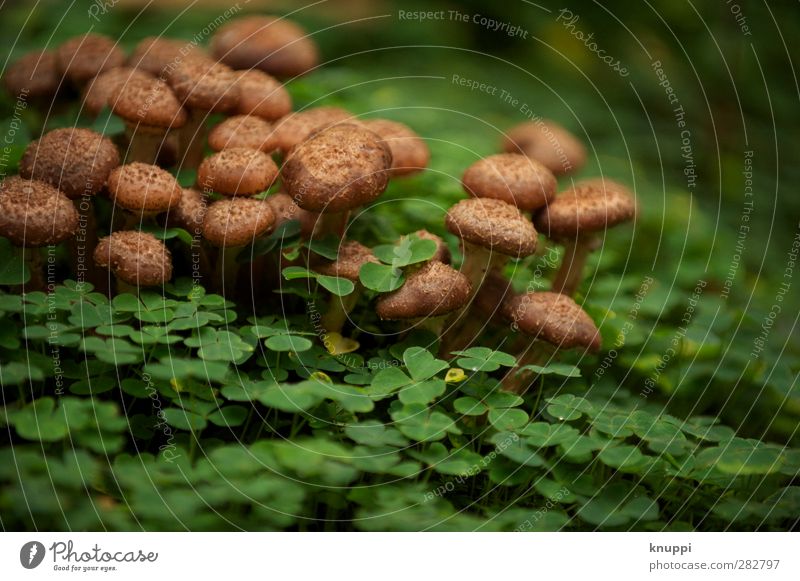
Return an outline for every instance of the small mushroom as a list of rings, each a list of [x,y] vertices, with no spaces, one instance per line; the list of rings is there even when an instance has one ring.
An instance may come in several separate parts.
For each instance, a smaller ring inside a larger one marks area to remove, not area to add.
[[[197,182],[205,193],[214,192],[228,196],[252,196],[267,190],[274,182],[278,175],[279,170],[270,156],[259,150],[240,148],[232,148],[223,150],[203,160],[198,170]]]
[[[156,77],[161,77],[165,75],[171,70],[177,67],[180,63],[189,58],[196,58],[203,55],[196,43],[160,37],[147,37],[138,43],[128,59],[128,65],[147,72]]]
[[[233,294],[238,273],[237,257],[243,248],[260,237],[271,232],[275,224],[275,215],[268,203],[250,198],[235,197],[214,202],[208,208],[205,214],[203,225],[203,237],[221,250],[217,260],[216,283],[222,293]]]
[[[254,70],[236,71],[237,78],[236,83],[238,84],[241,96],[237,110],[239,114],[256,116],[269,121],[277,120],[291,112],[292,102],[290,95],[281,82],[261,70]]]
[[[561,265],[554,279],[551,290],[570,296],[574,294],[580,284],[587,256],[601,244],[599,233],[618,224],[631,220],[635,217],[636,205],[634,196],[626,187],[616,182],[600,178],[579,182],[561,194],[552,202],[538,213],[534,219],[537,229],[552,239],[563,243],[565,248]]]
[[[529,370],[519,371],[519,368],[543,363],[542,358],[548,354],[542,348],[542,341],[554,346],[558,349],[582,349],[587,352],[596,353],[601,349],[602,341],[598,329],[587,313],[569,297],[559,293],[547,292],[530,292],[512,298],[504,303],[504,314],[521,331],[532,338],[535,343],[519,358],[517,368],[503,379],[503,389],[518,393],[524,392],[530,384],[531,374]]]
[[[126,158],[128,162],[156,163],[163,144],[169,131],[183,127],[187,121],[187,114],[170,88],[163,80],[147,76],[140,72],[136,78],[132,78],[120,84],[113,90],[110,101],[113,112],[125,122],[130,144]]]
[[[501,200],[490,198],[471,198],[459,202],[448,210],[445,223],[448,230],[462,240],[464,258],[461,269],[470,281],[474,292],[478,291],[487,275],[492,270],[502,268],[510,257],[519,258],[532,254],[536,248],[538,236],[533,224],[516,207]]]
[[[235,69],[260,69],[270,74],[282,77],[291,77],[303,74],[317,66],[319,57],[316,45],[302,28],[289,20],[272,16],[253,15],[233,20],[218,29],[211,40],[211,53],[220,61]]]
[[[57,59],[60,69],[66,78],[79,88],[83,87],[88,81],[104,71],[122,66],[125,62],[125,55],[114,40],[104,35],[91,33],[71,38],[57,48]]]
[[[165,72],[167,80],[179,100],[189,112],[189,118],[179,134],[179,159],[183,168],[196,168],[203,158],[206,136],[205,122],[209,113],[231,113],[237,110],[240,97],[240,90],[235,72],[226,66],[202,57],[192,57],[181,61],[176,67]]]
[[[89,82],[83,92],[83,109],[92,117],[99,115],[105,107],[110,106],[111,98],[115,90],[129,82],[140,79],[155,79],[151,75],[141,70],[128,67],[117,67],[103,72]]]
[[[217,152],[231,148],[243,148],[257,150],[270,153],[277,149],[277,143],[271,124],[263,119],[252,115],[238,115],[227,118],[212,128],[209,133],[208,140],[210,147]]]
[[[199,237],[202,233],[202,229],[205,215],[208,206],[206,196],[197,190],[189,188],[182,189],[180,197],[177,203],[169,209],[167,220],[168,225],[184,229],[195,237]]]
[[[331,126],[319,131],[293,149],[284,163],[281,172],[285,189],[302,209],[322,214],[313,236],[332,233],[342,236],[350,210],[374,200],[385,190],[388,182],[388,170],[391,166],[391,152],[375,133],[355,124],[342,123]]]
[[[173,268],[171,256],[165,245],[151,234],[138,231],[117,231],[99,241],[94,253],[94,260],[97,265],[110,271],[117,278],[117,292],[137,292],[136,287],[160,286],[171,280]]]
[[[302,236],[309,238],[313,232],[314,226],[319,218],[318,214],[304,210],[297,205],[290,195],[284,192],[278,192],[265,198],[265,201],[269,204],[276,216],[276,228],[282,224],[292,220],[298,220],[300,225],[300,231]]]
[[[465,191],[471,195],[480,198],[494,198],[516,206],[522,211],[529,212],[546,205],[555,197],[557,186],[556,178],[548,168],[531,158],[517,154],[509,153],[494,155],[481,159],[470,166],[463,175],[462,182]]]
[[[556,176],[568,175],[578,172],[584,165],[586,161],[586,150],[577,137],[554,121],[540,119],[526,122],[509,129],[504,138],[502,146],[503,151],[510,153],[521,153],[538,161],[547,167]]]
[[[15,246],[22,248],[31,277],[26,287],[30,290],[44,290],[47,286],[43,277],[43,267],[38,247],[54,245],[73,237],[78,227],[78,212],[68,198],[56,188],[44,182],[13,176],[0,182],[0,235],[6,238]]]
[[[363,292],[363,286],[360,282],[359,273],[362,266],[367,263],[375,263],[379,262],[370,249],[354,240],[343,242],[339,247],[336,260],[315,266],[314,270],[320,274],[348,279],[354,283],[355,288],[352,293],[343,297],[332,295],[329,302],[328,309],[321,321],[322,326],[326,334],[335,333],[339,335],[351,312]]]
[[[352,115],[343,109],[336,107],[316,107],[288,114],[275,123],[275,138],[278,148],[285,154],[305,140],[314,132],[338,123],[354,121]]]
[[[438,261],[431,261],[409,275],[402,287],[381,297],[376,304],[376,312],[382,320],[404,320],[414,325],[419,324],[435,333],[437,336],[441,336],[447,316],[463,308],[467,304],[472,293],[471,284],[465,275]]]
[[[376,133],[387,144],[391,151],[393,160],[390,174],[394,177],[409,175],[420,172],[427,167],[430,159],[430,152],[427,145],[423,139],[407,125],[394,121],[382,119],[362,120],[363,125],[368,129]]]
[[[157,166],[139,162],[135,162],[118,167],[111,172],[108,181],[108,189],[111,200],[118,206],[127,212],[128,218],[123,229],[128,229],[140,225],[146,219],[152,220],[156,215],[166,212],[178,204],[182,196],[182,188],[171,174]]]
[[[9,66],[3,77],[3,83],[10,94],[15,98],[29,99],[48,105],[58,91],[62,76],[59,70],[55,51],[47,50],[37,50],[26,54]]]

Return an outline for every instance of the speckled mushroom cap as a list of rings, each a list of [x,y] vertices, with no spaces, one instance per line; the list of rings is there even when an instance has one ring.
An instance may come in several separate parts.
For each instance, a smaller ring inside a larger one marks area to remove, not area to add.
[[[232,148],[242,148],[260,150],[268,153],[274,151],[277,147],[272,125],[263,119],[252,115],[237,115],[224,120],[212,128],[209,133],[208,140],[210,147],[216,151]]]
[[[140,74],[138,76],[120,84],[113,90],[109,100],[114,113],[123,119],[126,123],[136,126],[138,130],[154,129],[161,130],[177,129],[186,124],[187,114],[168,84],[162,80]]]
[[[110,197],[114,203],[131,212],[146,214],[154,214],[164,212],[178,204],[182,194],[182,188],[171,174],[157,166],[138,162],[134,162],[119,167],[112,171],[108,181],[108,189]]]
[[[291,196],[284,192],[278,192],[264,199],[270,206],[275,214],[276,218],[275,226],[277,227],[286,222],[292,220],[298,220],[300,224],[301,233],[305,238],[310,237],[318,220],[320,219],[320,215],[315,213],[304,210],[295,203]]]
[[[377,198],[387,186],[392,159],[388,148],[375,133],[355,124],[338,124],[320,131],[292,150],[284,164],[281,172],[286,190],[296,201],[298,205],[307,210],[326,213],[342,212],[367,203]]]
[[[237,71],[237,81],[240,91],[240,99],[237,111],[243,115],[254,115],[270,121],[276,120],[291,112],[292,102],[290,95],[281,82],[263,71],[253,70]]]
[[[113,39],[99,34],[91,33],[74,37],[63,43],[57,50],[57,58],[60,69],[66,77],[78,84],[82,84],[91,79],[103,71],[122,66],[125,62],[125,55]]]
[[[336,107],[329,107],[325,106],[307,109],[302,111],[292,113],[285,116],[275,123],[275,131],[278,147],[285,153],[289,152],[292,148],[304,141],[315,131],[334,124],[352,120],[352,115],[343,109]]]
[[[430,151],[424,140],[408,126],[402,123],[383,119],[362,120],[363,125],[380,136],[391,150],[393,159],[391,173],[395,176],[412,174],[427,168],[430,158]]]
[[[359,272],[361,267],[365,264],[370,262],[375,263],[379,262],[370,249],[356,241],[344,241],[339,247],[338,252],[337,259],[328,263],[323,264],[313,267],[317,272],[324,275],[345,278],[355,282],[359,282]]]
[[[451,260],[451,253],[449,248],[442,238],[424,229],[422,229],[412,233],[419,238],[430,240],[436,243],[437,247],[436,254],[429,260],[438,261],[447,264],[449,264]]]
[[[534,219],[537,228],[549,237],[557,239],[576,237],[579,233],[596,232],[635,218],[636,204],[633,194],[625,186],[608,179],[592,179],[576,183],[573,187],[558,195],[556,199],[538,213]]]
[[[202,57],[193,57],[182,60],[176,67],[165,72],[167,80],[181,103],[190,108],[202,111],[228,113],[235,111],[238,106],[240,95],[240,90],[235,72],[226,66]]]
[[[207,200],[205,195],[194,189],[182,189],[181,195],[177,203],[169,210],[168,219],[168,223],[184,229],[192,235],[199,234],[202,230],[204,219],[207,209]]]
[[[510,129],[505,136],[502,145],[503,151],[511,153],[521,153],[535,159],[544,165],[556,175],[564,175],[577,172],[583,167],[586,161],[586,151],[580,140],[567,130],[555,122],[548,120],[539,120],[522,123]]]
[[[94,261],[98,266],[110,269],[112,273],[125,283],[141,287],[162,285],[171,278],[173,268],[171,256],[165,245],[151,234],[138,231],[118,231],[100,240],[94,251]]]
[[[535,252],[538,238],[536,230],[531,222],[515,206],[494,198],[471,198],[459,202],[448,210],[445,223],[448,230],[464,241],[513,257],[525,257]]]
[[[6,88],[13,97],[22,96],[34,99],[51,97],[56,94],[61,78],[61,74],[57,64],[56,51],[46,50],[37,50],[26,54],[9,66],[3,77],[3,82]]]
[[[129,66],[145,71],[157,77],[162,75],[167,71],[175,68],[184,60],[202,55],[202,51],[195,43],[160,37],[147,37],[138,43],[128,59]]]
[[[35,247],[56,244],[74,235],[79,225],[78,213],[73,204],[63,193],[45,182],[24,179],[17,176],[12,176],[0,182],[0,235],[9,239],[16,246]]]
[[[73,199],[86,195],[95,195],[103,189],[111,171],[119,165],[120,157],[116,146],[107,138],[91,130],[80,128],[64,128],[51,131],[29,144],[24,153],[19,166],[20,173],[23,177],[44,181],[56,187]]]
[[[589,315],[571,298],[560,293],[544,292],[533,292],[523,294],[506,301],[504,309],[506,317],[513,321],[521,331],[533,337],[542,339],[561,348],[583,348],[593,352],[599,351],[602,345],[600,333]]]
[[[87,112],[92,115],[98,115],[106,106],[110,105],[110,100],[115,90],[129,82],[140,79],[148,79],[155,80],[155,78],[145,71],[128,67],[117,67],[103,72],[89,82],[83,92],[83,105]]]
[[[240,247],[251,243],[256,239],[272,230],[275,223],[275,216],[269,204],[263,201],[249,198],[240,198],[236,198],[217,201],[209,206],[205,215],[203,227],[203,236],[213,245],[219,247]]]
[[[467,302],[471,293],[471,286],[466,276],[441,262],[434,261],[426,263],[423,267],[409,275],[403,286],[399,289],[380,298],[376,304],[376,312],[382,320],[401,320],[444,315],[462,308]]]
[[[218,152],[203,160],[198,169],[198,183],[204,192],[214,192],[230,196],[251,196],[259,193],[269,188],[278,176],[278,168],[270,156],[261,151],[243,148],[231,148]]]
[[[525,211],[532,211],[545,205],[555,197],[557,186],[556,178],[547,167],[533,159],[519,154],[508,153],[493,155],[480,160],[471,165],[463,175],[462,183],[465,190],[474,197],[500,199]]]
[[[287,19],[270,16],[255,15],[237,19],[230,22],[218,29],[211,41],[211,52],[216,58],[235,69],[251,69],[256,68],[277,76],[286,77],[301,75],[317,65],[319,58],[316,45],[302,28]]]

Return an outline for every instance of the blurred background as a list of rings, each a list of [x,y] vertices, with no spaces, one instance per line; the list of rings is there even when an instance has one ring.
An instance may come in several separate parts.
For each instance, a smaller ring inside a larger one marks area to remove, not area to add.
[[[783,441],[795,439],[800,402],[797,386],[798,315],[800,280],[796,241],[800,231],[800,165],[797,152],[799,86],[793,56],[799,55],[800,7],[796,1],[630,2],[606,6],[598,2],[340,0],[309,3],[256,0],[181,2],[177,1],[99,0],[92,2],[3,2],[0,29],[4,42],[0,68],[33,48],[53,47],[72,36],[89,31],[111,34],[128,51],[145,36],[162,35],[205,43],[223,18],[255,12],[285,15],[304,26],[319,45],[323,63],[318,71],[286,83],[297,106],[340,105],[359,115],[391,118],[406,122],[427,140],[432,151],[431,171],[393,187],[369,218],[354,224],[356,235],[377,242],[423,226],[440,232],[445,207],[461,197],[460,174],[474,160],[497,151],[504,130],[535,115],[556,120],[587,142],[591,160],[578,177],[606,175],[633,186],[642,208],[637,228],[612,232],[594,260],[600,270],[586,290],[588,309],[605,321],[603,331],[612,341],[644,276],[656,279],[643,308],[647,323],[639,330],[647,347],[619,360],[631,370],[624,381],[640,381],[652,371],[677,328],[698,281],[707,283],[685,338],[686,361],[658,376],[659,387],[677,410],[690,405],[720,412],[748,433]],[[22,129],[12,132],[11,167],[38,123],[25,117]],[[0,103],[3,134],[9,136],[15,105],[6,95]],[[522,265],[514,274],[521,286],[530,275]],[[754,356],[754,344],[762,336],[767,346]],[[45,120],[47,127],[65,123],[62,117]],[[775,409],[787,411],[776,419]]]

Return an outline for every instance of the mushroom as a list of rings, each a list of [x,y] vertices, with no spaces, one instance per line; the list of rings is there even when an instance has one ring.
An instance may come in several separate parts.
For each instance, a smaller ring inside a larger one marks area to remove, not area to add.
[[[147,37],[138,43],[128,59],[129,66],[145,71],[156,77],[162,77],[177,66],[184,60],[188,58],[196,58],[202,55],[201,49],[194,42],[157,37]]]
[[[205,122],[209,113],[230,113],[235,111],[239,104],[240,91],[235,72],[226,66],[202,57],[193,57],[182,61],[175,67],[165,72],[166,78],[179,100],[189,110],[189,118],[179,134],[179,153],[180,165],[185,168],[196,168],[203,157],[206,138]]]
[[[379,262],[370,249],[355,241],[342,241],[338,251],[337,258],[333,261],[315,266],[314,270],[323,275],[344,278],[353,282],[355,286],[354,291],[348,295],[343,297],[332,295],[329,302],[328,309],[321,321],[322,326],[327,336],[332,333],[340,335],[343,327],[355,305],[363,292],[363,286],[360,282],[359,273],[362,266],[367,263],[375,263]]]
[[[198,170],[197,182],[205,193],[215,192],[228,196],[252,196],[267,190],[273,183],[278,175],[278,168],[270,156],[259,150],[240,148],[231,148],[222,150],[203,160]]]
[[[218,29],[211,40],[211,51],[215,58],[235,69],[260,69],[268,73],[281,77],[291,77],[301,75],[317,66],[319,57],[316,46],[305,31],[298,25],[284,18],[260,15],[254,15],[233,20]]]
[[[110,101],[113,112],[124,120],[130,143],[126,158],[128,162],[156,163],[161,148],[169,131],[184,126],[187,121],[187,114],[170,88],[163,80],[147,76],[140,72],[137,76],[120,84],[113,90]]]
[[[382,320],[402,320],[414,325],[420,324],[440,337],[448,315],[461,309],[467,304],[472,293],[471,284],[465,275],[438,261],[431,261],[409,275],[402,287],[381,297],[376,304],[376,312]]]
[[[105,107],[110,105],[111,98],[115,90],[129,82],[140,79],[155,79],[151,75],[141,70],[128,67],[117,67],[103,72],[91,80],[86,86],[83,93],[83,108],[90,116],[95,117],[100,114]]]
[[[73,200],[79,214],[79,229],[75,238],[70,239],[70,252],[73,262],[73,270],[79,283],[85,278],[102,290],[105,279],[101,277],[91,261],[85,262],[83,258],[95,247],[97,236],[93,209],[91,199],[104,188],[111,171],[119,165],[120,157],[116,146],[107,138],[91,130],[79,128],[65,128],[51,131],[29,144],[20,160],[19,171],[23,177],[43,181],[57,188]]]
[[[220,250],[220,255],[217,259],[217,270],[216,281],[221,292],[231,294],[235,286],[238,270],[237,257],[243,248],[274,228],[275,216],[269,204],[261,200],[236,197],[213,202],[207,209],[203,223],[203,237]]]
[[[523,367],[543,363],[542,359],[547,353],[543,348],[541,341],[548,343],[559,349],[582,349],[586,352],[598,353],[602,345],[601,337],[597,328],[587,313],[569,297],[558,293],[548,292],[530,292],[512,298],[506,301],[503,306],[504,314],[519,330],[532,338],[534,344],[519,357],[517,367],[504,378],[502,385],[505,390],[520,393],[524,392],[530,384],[531,374],[529,370],[519,370]]]
[[[237,110],[241,115],[253,115],[269,121],[277,120],[291,112],[292,102],[290,95],[283,85],[275,78],[260,70],[236,71],[236,82],[239,87],[241,96]]]
[[[291,220],[298,220],[300,225],[300,232],[303,237],[309,238],[313,232],[314,226],[319,218],[318,214],[304,210],[297,205],[290,195],[284,192],[278,192],[265,198],[265,201],[269,204],[276,216],[276,228],[282,224]]]
[[[519,124],[510,129],[504,137],[502,146],[503,152],[514,153],[521,153],[538,161],[547,167],[556,176],[572,174],[580,170],[585,164],[587,155],[584,147],[577,137],[558,124],[549,120],[540,119]]]
[[[388,170],[392,164],[391,152],[376,134],[358,125],[347,123],[340,123],[318,131],[293,149],[284,163],[281,172],[285,189],[303,209],[321,214],[313,236],[316,237],[331,233],[342,236],[350,210],[374,200],[385,190],[388,182]]]
[[[68,198],[56,188],[44,182],[13,176],[0,182],[0,235],[8,239],[13,245],[21,248],[31,276],[27,286],[29,290],[44,290],[47,286],[43,277],[43,267],[38,247],[55,245],[69,238],[73,237],[78,227],[78,212]]]
[[[271,124],[263,119],[252,115],[238,115],[227,118],[211,129],[208,138],[208,143],[213,150],[218,152],[230,148],[243,148],[257,150],[269,153],[277,149],[277,143]]]
[[[208,205],[206,196],[195,189],[186,188],[182,190],[179,200],[169,211],[166,216],[166,226],[184,229],[192,236],[191,246],[186,251],[192,272],[192,278],[196,280],[202,276],[211,274],[211,268],[206,248],[202,241],[203,224]]]
[[[59,70],[55,51],[49,50],[37,50],[26,54],[9,66],[3,77],[3,83],[10,94],[15,98],[29,99],[47,105],[57,93],[62,78]]]
[[[378,134],[391,150],[393,160],[390,174],[394,177],[409,175],[422,171],[427,167],[430,159],[430,152],[424,140],[407,125],[394,121],[382,119],[362,120],[363,125],[368,129]]]
[[[556,178],[548,168],[531,158],[518,154],[509,153],[489,156],[474,163],[464,173],[462,183],[464,190],[472,196],[480,198],[494,198],[516,206],[522,211],[529,212],[546,205],[555,197],[557,186]]]
[[[462,240],[464,258],[461,269],[470,281],[473,291],[477,293],[489,271],[495,269],[501,269],[510,257],[520,258],[532,254],[536,248],[538,236],[533,225],[516,207],[501,200],[490,198],[470,198],[459,202],[448,210],[445,223],[448,230]]]
[[[275,139],[279,149],[286,155],[294,147],[304,141],[315,131],[338,123],[354,121],[352,115],[343,109],[336,107],[316,107],[288,114],[275,123]]]
[[[166,212],[178,204],[182,196],[182,188],[171,174],[157,166],[139,162],[135,162],[118,167],[111,172],[108,181],[108,189],[111,200],[118,206],[127,212],[127,219],[122,229],[129,229],[136,226],[140,226],[144,220],[153,218],[160,213]]]
[[[79,88],[84,86],[88,81],[104,71],[121,66],[125,63],[125,55],[114,40],[104,35],[90,33],[74,37],[65,42],[57,48],[57,59],[60,69],[66,78]]]
[[[580,283],[587,256],[602,243],[598,234],[613,226],[633,219],[636,212],[636,204],[632,193],[624,186],[616,182],[600,178],[579,182],[561,194],[552,202],[538,213],[534,219],[537,229],[552,239],[564,243],[565,250],[561,265],[554,279],[551,290],[570,296],[574,294]]]
[[[99,241],[94,253],[94,260],[97,265],[113,273],[117,281],[117,292],[131,292],[136,294],[138,287],[160,286],[169,281],[172,275],[173,267],[170,253],[162,241],[158,240],[151,234],[138,231],[117,231]]]

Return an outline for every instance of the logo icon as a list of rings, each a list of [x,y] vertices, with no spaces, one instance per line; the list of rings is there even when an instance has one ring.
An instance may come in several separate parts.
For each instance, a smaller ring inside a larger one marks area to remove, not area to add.
[[[27,569],[33,569],[40,565],[45,556],[45,548],[43,544],[37,541],[30,541],[23,545],[20,551],[20,561],[23,567]]]

